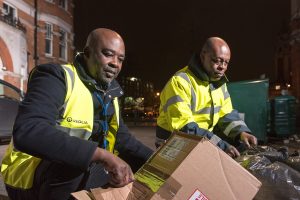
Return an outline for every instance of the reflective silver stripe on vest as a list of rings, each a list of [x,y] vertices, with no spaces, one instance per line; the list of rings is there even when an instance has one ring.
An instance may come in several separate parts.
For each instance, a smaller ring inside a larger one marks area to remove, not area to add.
[[[232,129],[238,126],[246,126],[245,122],[240,120],[241,121],[233,121],[228,125],[224,131],[224,134],[228,136]]]
[[[182,72],[180,72],[175,75],[178,76],[182,78],[188,82],[191,86],[191,97],[192,95],[191,102],[191,109],[194,113],[195,109],[196,101],[196,96],[195,92],[193,88],[190,80],[186,73]]]
[[[210,142],[211,142],[216,145],[222,140],[218,137],[219,136],[213,135],[210,140]]]
[[[71,87],[71,91],[73,91],[75,79],[75,75],[73,71],[68,67],[64,66],[66,65],[61,65],[68,73],[71,79],[72,86]],[[61,106],[59,110],[60,110],[60,116],[62,117],[64,114],[64,112],[66,109],[67,104],[69,99],[66,99],[66,100],[62,106]],[[65,77],[65,82],[67,91],[68,91],[68,87],[69,87],[67,79],[67,77]],[[57,122],[57,123],[61,124],[59,123],[64,119],[58,119]],[[66,93],[67,95],[67,92]]]
[[[222,89],[224,97],[224,101],[225,100],[230,97],[230,96],[229,92],[225,90],[225,85],[226,84],[222,85]]]
[[[66,133],[71,136],[73,136],[86,140],[88,140],[91,135],[91,132],[88,131],[84,129],[78,129],[72,128],[74,129],[70,128],[64,127],[57,125],[56,127],[57,129],[62,131]]]
[[[211,112],[211,107],[207,107],[200,109],[201,110],[194,112],[197,114],[210,114]],[[215,107],[214,108],[214,114],[215,114],[219,112],[221,108],[221,106],[217,106]]]
[[[168,107],[173,104],[175,103],[182,102],[183,102],[183,100],[179,95],[175,95],[177,96],[174,96],[168,99],[166,103],[163,107],[163,111],[166,112],[167,112]]]
[[[61,66],[67,71],[70,76],[72,84],[72,91],[74,87],[75,78],[75,74],[74,73],[70,68],[63,65]]]

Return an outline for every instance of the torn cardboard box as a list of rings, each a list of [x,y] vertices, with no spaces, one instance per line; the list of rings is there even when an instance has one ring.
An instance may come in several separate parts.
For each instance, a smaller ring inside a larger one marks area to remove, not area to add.
[[[210,200],[229,199],[242,200],[253,199],[262,184],[251,174],[220,149],[204,138],[180,133],[175,133],[147,162],[135,175],[136,181],[122,188],[114,188],[104,189],[100,188],[92,189],[90,194],[85,191],[73,193],[74,197],[80,200],[88,200],[92,199],[101,200],[105,199],[116,200],[129,200],[146,199],[157,200],[155,199],[182,200],[186,199],[189,200],[203,200],[210,199]]]

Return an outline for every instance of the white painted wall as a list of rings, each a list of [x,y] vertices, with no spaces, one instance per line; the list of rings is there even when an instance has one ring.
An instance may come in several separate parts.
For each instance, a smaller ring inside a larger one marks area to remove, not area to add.
[[[27,46],[25,34],[21,31],[1,21],[0,22],[0,36],[5,43],[8,49],[12,59],[13,67],[12,75],[25,79],[27,78],[27,50]],[[2,71],[2,73],[11,73],[6,71]]]

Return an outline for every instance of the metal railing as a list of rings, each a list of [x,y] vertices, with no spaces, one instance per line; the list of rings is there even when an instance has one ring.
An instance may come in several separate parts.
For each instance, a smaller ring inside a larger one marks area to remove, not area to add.
[[[26,29],[24,25],[22,24],[18,18],[15,18],[8,15],[6,15],[2,13],[1,14],[1,9],[0,11],[0,21],[2,21],[24,32],[25,33],[26,33]]]

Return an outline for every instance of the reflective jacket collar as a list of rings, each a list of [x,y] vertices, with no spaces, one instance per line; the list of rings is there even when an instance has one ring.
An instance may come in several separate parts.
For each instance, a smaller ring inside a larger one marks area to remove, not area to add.
[[[229,82],[225,74],[219,81],[215,81],[213,82],[209,80],[209,77],[205,71],[204,68],[199,61],[200,61],[200,56],[199,58],[198,54],[194,53],[191,58],[188,66],[189,70],[199,79],[201,80],[212,84],[214,88],[218,88],[223,85],[223,84]]]
[[[74,65],[82,82],[84,83],[89,90],[94,91],[96,90],[105,94],[109,94],[108,93],[113,97],[119,97],[123,95],[123,91],[120,86],[118,82],[114,79],[108,86],[104,86],[100,84],[97,83],[96,80],[95,80],[87,74],[85,70],[86,66],[83,57],[83,53],[78,53],[75,57],[74,61]]]

